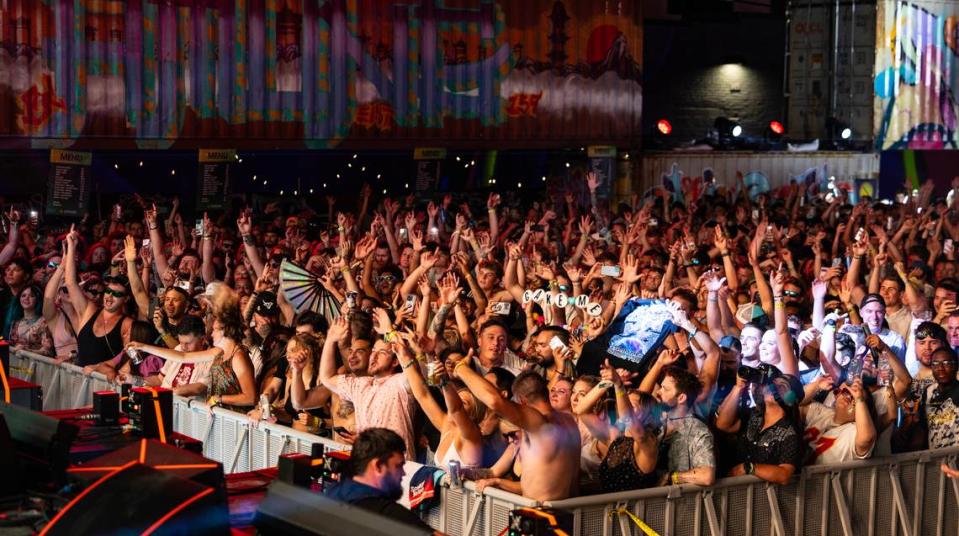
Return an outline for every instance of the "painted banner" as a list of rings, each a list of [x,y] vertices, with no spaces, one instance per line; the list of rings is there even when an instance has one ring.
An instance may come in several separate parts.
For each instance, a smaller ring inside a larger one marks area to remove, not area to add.
[[[876,123],[876,147],[880,149],[957,149],[957,118],[959,114],[955,92],[959,85],[959,3],[951,1],[917,1],[905,2],[885,0],[878,4],[875,76],[874,116]]]
[[[2,0],[0,8],[0,144],[11,147],[199,148],[203,146],[325,148],[351,142],[358,147],[389,141],[401,148],[438,140],[493,147],[514,145],[565,146],[585,137],[602,143],[629,143],[640,134],[642,33],[641,2],[596,2],[592,0],[202,0]]]

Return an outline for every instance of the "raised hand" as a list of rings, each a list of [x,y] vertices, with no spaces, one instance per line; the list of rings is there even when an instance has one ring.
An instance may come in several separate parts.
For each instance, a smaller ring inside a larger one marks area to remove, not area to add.
[[[376,241],[372,234],[365,234],[356,244],[354,253],[354,257],[358,260],[365,260],[374,250],[376,246]]]
[[[410,231],[410,241],[414,252],[418,252],[422,251],[425,247],[423,240],[423,236],[422,232],[417,229],[413,229],[415,230]]]
[[[136,242],[134,238],[130,235],[126,235],[124,239],[124,251],[123,253],[124,259],[127,263],[131,262],[135,262],[137,255],[137,251]]]
[[[720,277],[718,272],[711,270],[704,274],[703,281],[708,292],[712,293],[720,290],[726,282],[726,277]]]
[[[373,328],[378,334],[383,335],[393,331],[393,324],[389,317],[388,312],[383,308],[376,307],[373,311]]]
[[[819,300],[824,298],[828,291],[828,283],[824,280],[818,278],[812,281],[811,289],[814,299]]]
[[[429,218],[435,222],[439,212],[439,208],[434,202],[430,201],[427,207],[427,211]]]
[[[499,193],[491,193],[488,198],[487,203],[487,208],[490,210],[495,210],[499,205],[501,201]]]
[[[248,213],[244,211],[237,220],[238,229],[241,235],[250,235],[252,231],[252,225],[250,217]]]
[[[623,265],[620,280],[628,284],[627,286],[631,285],[640,279],[639,270],[639,259],[632,254],[628,254]]]
[[[590,191],[591,192],[595,192],[601,182],[599,178],[595,172],[591,171],[586,174],[586,179],[587,185]]]
[[[577,283],[581,281],[583,276],[583,270],[578,266],[568,264],[564,265],[567,277],[569,278],[571,283]]]
[[[454,273],[451,272],[442,278],[438,285],[440,293],[440,302],[443,304],[452,305],[458,300],[460,292],[459,279]]]
[[[327,333],[327,339],[333,342],[337,342],[345,339],[350,330],[349,322],[347,320],[346,316],[340,316],[333,321],[330,326]]]

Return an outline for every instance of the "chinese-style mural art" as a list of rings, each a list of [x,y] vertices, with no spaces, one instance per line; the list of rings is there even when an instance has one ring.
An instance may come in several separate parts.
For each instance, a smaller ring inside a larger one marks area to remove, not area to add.
[[[460,141],[503,146],[533,144],[563,146],[573,140],[628,142],[640,132],[642,32],[640,2],[598,2],[587,0],[0,0],[0,145],[44,147],[186,148],[216,144],[239,147],[265,143],[272,146],[320,148],[355,142],[390,142],[399,147]]]
[[[957,149],[957,109],[956,92],[959,85],[959,3],[936,1],[899,2],[886,0],[878,4],[875,97],[876,144],[878,149]]]

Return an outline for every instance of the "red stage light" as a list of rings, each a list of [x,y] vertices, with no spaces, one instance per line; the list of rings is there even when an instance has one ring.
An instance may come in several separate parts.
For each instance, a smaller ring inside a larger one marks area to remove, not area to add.
[[[770,130],[774,133],[781,136],[784,132],[784,126],[778,121],[771,121],[769,125]]]
[[[663,135],[670,135],[672,130],[671,124],[668,120],[664,119],[660,119],[657,123],[657,128],[659,132]]]

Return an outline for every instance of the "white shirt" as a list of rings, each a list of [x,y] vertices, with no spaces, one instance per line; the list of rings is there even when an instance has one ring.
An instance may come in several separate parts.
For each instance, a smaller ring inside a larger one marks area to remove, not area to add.
[[[209,386],[210,380],[210,372],[212,361],[191,364],[178,362],[171,360],[167,360],[159,373],[164,377],[161,384],[162,388],[173,389],[175,384],[177,387],[195,383],[202,383]],[[181,346],[177,345],[175,351],[182,351]]]
[[[850,422],[840,425],[834,422],[835,410],[817,402],[813,402],[807,407],[805,421],[804,439],[815,454],[813,464],[832,464],[857,459],[865,459],[871,455],[873,447],[863,456],[858,455],[855,448],[856,434],[856,422]]]

